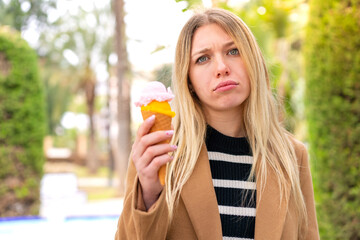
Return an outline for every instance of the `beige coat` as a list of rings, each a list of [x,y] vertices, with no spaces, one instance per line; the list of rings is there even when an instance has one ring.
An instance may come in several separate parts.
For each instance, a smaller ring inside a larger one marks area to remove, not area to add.
[[[127,179],[127,187],[124,202],[123,211],[119,219],[115,240],[134,240],[138,239],[151,240],[161,240],[165,239],[176,240],[190,240],[194,239],[205,240],[222,240],[222,235],[221,222],[207,154],[206,147],[203,147],[193,173],[183,188],[179,202],[175,211],[174,218],[170,226],[168,223],[168,209],[166,203],[164,191],[148,212],[144,211],[145,207],[143,202],[134,164],[130,160]],[[285,201],[280,202],[280,192],[274,174],[269,172],[266,185],[263,192],[258,189],[256,200],[255,240],[293,240],[298,239],[298,221],[295,215],[294,207],[289,203]],[[307,153],[305,146],[298,141],[294,141],[295,150],[297,155],[300,173],[301,188],[306,202],[308,218],[308,229],[305,239],[312,240],[319,239],[318,229],[315,210],[313,189]]]

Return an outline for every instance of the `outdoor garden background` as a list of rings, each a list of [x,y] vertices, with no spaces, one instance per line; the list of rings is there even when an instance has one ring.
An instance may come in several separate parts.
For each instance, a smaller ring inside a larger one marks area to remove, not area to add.
[[[7,230],[7,239],[17,239],[11,237],[8,222],[56,219],[61,222],[72,217],[100,217],[112,216],[111,230],[100,225],[94,227],[100,236],[106,236],[100,231],[106,231],[112,237],[116,230],[116,220],[121,212],[128,158],[133,138],[141,119],[140,112],[132,104],[144,82],[158,80],[171,87],[172,65],[176,40],[182,26],[195,8],[212,6],[230,10],[242,18],[252,30],[261,47],[270,70],[274,95],[284,108],[281,118],[287,129],[308,146],[314,185],[318,220],[322,239],[360,240],[360,0],[124,0],[94,0],[90,1],[50,0],[0,0],[0,240]],[[75,240],[84,235],[72,233]]]

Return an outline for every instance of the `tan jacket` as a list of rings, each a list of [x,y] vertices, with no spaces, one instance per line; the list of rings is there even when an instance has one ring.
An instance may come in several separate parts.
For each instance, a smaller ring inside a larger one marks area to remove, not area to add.
[[[176,240],[190,240],[194,239],[205,240],[222,240],[222,235],[221,222],[214,188],[212,182],[212,178],[206,148],[204,145],[194,169],[193,173],[183,188],[180,199],[175,211],[174,218],[170,226],[168,223],[168,209],[166,203],[164,191],[161,194],[159,198],[150,209],[146,213],[134,164],[130,160],[127,179],[127,187],[124,202],[123,211],[119,219],[115,240],[135,240],[139,239],[150,240],[161,240],[165,239]],[[255,240],[294,240],[299,238],[298,225],[298,221],[295,215],[294,207],[289,203],[283,200],[280,205],[280,192],[274,175],[270,170],[269,172],[266,185],[262,193],[258,187],[256,201]],[[300,174],[301,188],[306,202],[308,218],[308,229],[305,239],[312,240],[318,240],[319,236],[314,203],[314,198],[312,182],[306,148],[301,142],[294,141],[295,150],[298,160]]]

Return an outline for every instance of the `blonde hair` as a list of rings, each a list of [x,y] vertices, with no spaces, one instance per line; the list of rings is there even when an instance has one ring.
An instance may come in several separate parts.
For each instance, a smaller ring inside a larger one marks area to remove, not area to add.
[[[177,43],[173,77],[173,89],[176,97],[173,102],[173,106],[177,115],[174,119],[174,127],[175,133],[171,143],[178,145],[173,161],[168,166],[168,173],[166,179],[166,197],[171,221],[175,207],[179,198],[182,188],[191,175],[205,141],[206,127],[206,121],[199,100],[190,92],[188,75],[192,42],[192,37],[197,29],[204,25],[214,23],[222,27],[233,40],[238,48],[248,74],[251,88],[249,97],[244,103],[244,124],[247,137],[253,153],[254,162],[251,173],[249,178],[253,178],[255,174],[260,187],[259,191],[263,191],[269,166],[276,174],[280,190],[280,201],[288,197],[284,193],[291,188],[291,192],[300,222],[306,224],[306,208],[300,185],[296,156],[288,132],[282,127],[278,117],[277,107],[271,90],[265,61],[253,35],[250,30],[240,18],[230,12],[220,9],[209,9],[201,13],[197,13],[186,23],[181,32]]]

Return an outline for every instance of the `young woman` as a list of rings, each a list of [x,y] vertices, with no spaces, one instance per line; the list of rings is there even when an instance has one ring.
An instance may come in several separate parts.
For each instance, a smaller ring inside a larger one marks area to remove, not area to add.
[[[178,41],[174,66],[173,84],[175,97],[173,109],[176,113],[174,121],[174,131],[161,131],[148,134],[149,130],[154,122],[154,118],[149,118],[140,126],[133,147],[128,171],[126,196],[115,239],[177,239],[181,240],[200,239],[208,240],[215,239],[282,239],[286,240],[299,239],[319,239],[314,202],[312,182],[306,150],[303,144],[294,139],[281,125],[278,118],[277,107],[272,94],[265,62],[253,35],[241,19],[228,11],[217,9],[209,9],[202,13],[197,13],[185,24]],[[157,173],[161,165],[168,163],[166,181],[164,188],[159,182]],[[156,144],[162,141],[171,138],[171,144]]]

